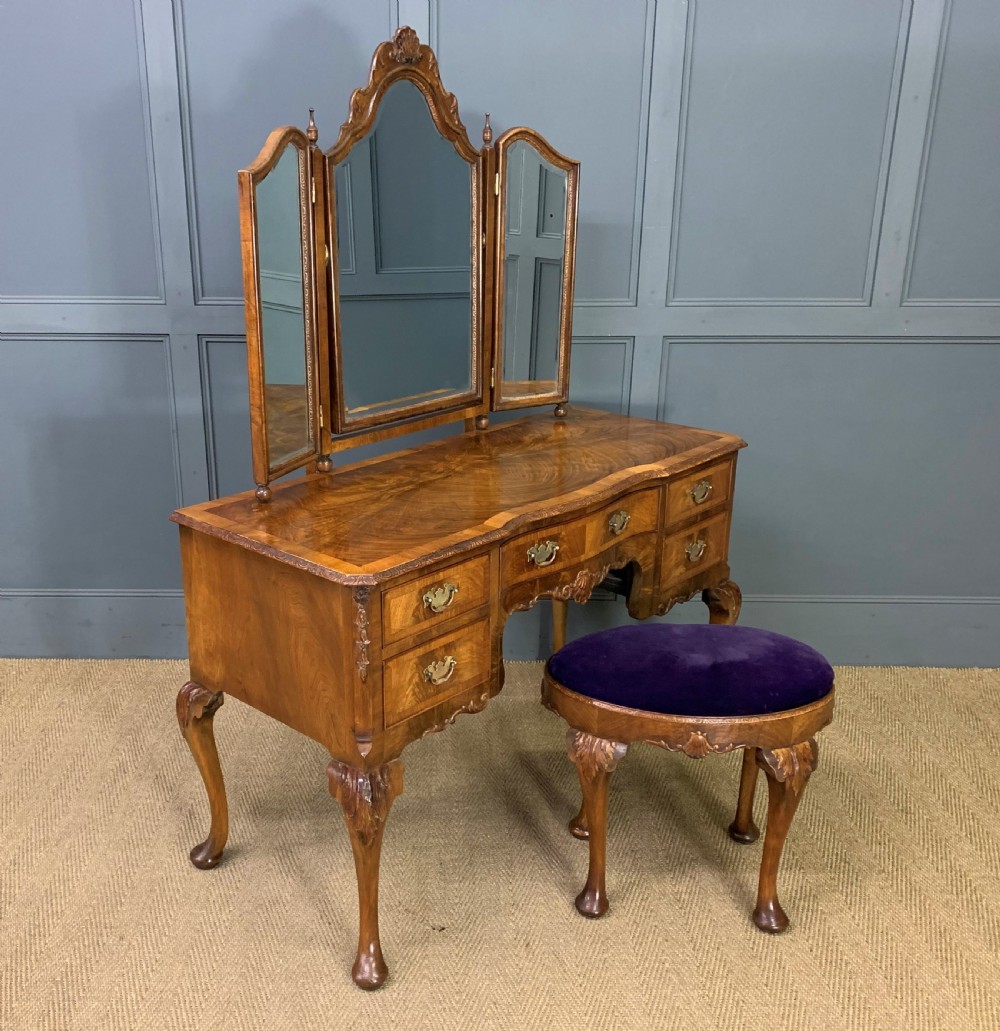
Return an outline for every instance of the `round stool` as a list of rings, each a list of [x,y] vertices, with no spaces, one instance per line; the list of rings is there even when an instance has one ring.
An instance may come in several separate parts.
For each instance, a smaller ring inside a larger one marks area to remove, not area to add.
[[[834,672],[824,657],[801,642],[762,629],[723,625],[630,624],[581,637],[556,652],[546,664],[542,687],[542,702],[568,722],[568,753],[578,769],[583,799],[580,812],[569,824],[574,836],[589,839],[589,869],[586,883],[575,904],[583,916],[599,917],[608,910],[605,880],[608,779],[632,742],[644,741],[694,758],[744,748],[736,817],[728,831],[735,842],[751,843],[759,836],[751,816],[758,768],[767,776],[769,803],[754,922],[763,931],[781,932],[789,921],[778,900],[776,888],[778,866],[789,826],[819,754],[813,736],[831,721],[834,701]]]

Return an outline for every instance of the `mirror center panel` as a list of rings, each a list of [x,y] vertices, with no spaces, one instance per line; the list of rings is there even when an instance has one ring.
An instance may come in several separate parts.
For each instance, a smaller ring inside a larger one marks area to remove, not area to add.
[[[337,233],[336,295],[343,416],[346,425],[468,393],[474,390],[471,342],[475,337],[470,227],[473,222],[473,168],[436,129],[422,92],[404,78],[391,84],[381,99],[374,126],[334,168],[335,221]]]

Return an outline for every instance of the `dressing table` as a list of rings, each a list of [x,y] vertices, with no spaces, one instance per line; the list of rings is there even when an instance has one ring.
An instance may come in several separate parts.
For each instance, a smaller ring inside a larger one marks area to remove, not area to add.
[[[512,129],[493,142],[488,115],[481,149],[469,142],[454,96],[443,90],[434,53],[408,28],[375,50],[368,84],[354,92],[336,143],[324,153],[312,115],[306,132],[288,126],[272,133],[254,164],[239,173],[255,490],[177,510],[183,565],[191,675],[177,697],[178,720],[208,790],[212,827],[190,858],[201,869],[219,864],[229,831],[226,798],[212,719],[228,694],[315,740],[329,751],[328,780],[350,832],[359,892],[359,945],[351,976],[363,988],[377,988],[387,976],[377,928],[379,859],[386,818],[403,785],[401,754],[406,745],[484,707],[503,685],[502,640],[506,615],[549,597],[562,613],[613,574],[633,617],[645,618],[701,593],[713,622],[735,622],[741,600],[726,563],[738,436],[568,407],[578,168],[529,128]],[[451,421],[460,432],[432,443],[352,464],[333,460],[347,448]],[[544,404],[556,409],[489,426],[489,413]],[[302,467],[306,475],[275,482]]]

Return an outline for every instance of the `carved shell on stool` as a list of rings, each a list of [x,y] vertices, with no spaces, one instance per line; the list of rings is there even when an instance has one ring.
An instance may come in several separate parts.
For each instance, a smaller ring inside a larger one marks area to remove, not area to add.
[[[711,740],[702,730],[692,730],[685,739],[654,738],[646,739],[647,743],[672,751],[679,751],[691,758],[703,758],[710,754],[722,754],[745,747],[745,743],[728,740],[716,743]]]

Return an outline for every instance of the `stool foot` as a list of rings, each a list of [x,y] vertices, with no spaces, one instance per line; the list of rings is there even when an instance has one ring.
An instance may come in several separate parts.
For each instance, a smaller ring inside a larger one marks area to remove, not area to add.
[[[612,772],[627,752],[628,744],[599,738],[571,727],[567,733],[568,754],[577,768],[583,794],[583,810],[589,834],[589,864],[586,884],[576,900],[576,909],[586,917],[598,917],[607,912],[608,906],[605,879],[608,784]]]
[[[576,898],[575,903],[577,911],[583,916],[589,918],[598,918],[602,916],[608,911],[609,905],[607,897],[602,884],[600,888],[591,889],[590,887],[585,887]]]
[[[580,840],[588,840],[590,835],[584,806],[581,804],[580,810],[568,823],[568,828],[572,836]]]
[[[765,932],[774,934],[784,932],[789,925],[789,920],[777,898],[773,898],[763,905],[758,904],[753,913],[753,921],[758,928]]]
[[[759,830],[754,826],[748,831],[743,831],[738,828],[735,821],[728,827],[728,832],[731,839],[738,844],[745,845],[753,844],[759,838]]]

